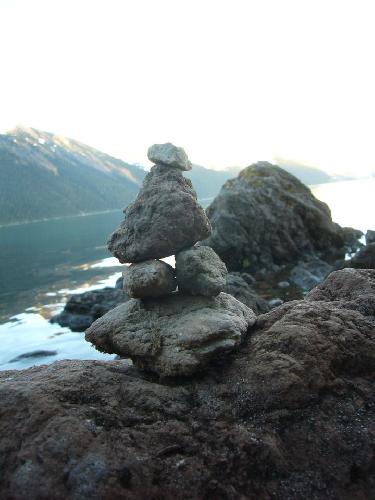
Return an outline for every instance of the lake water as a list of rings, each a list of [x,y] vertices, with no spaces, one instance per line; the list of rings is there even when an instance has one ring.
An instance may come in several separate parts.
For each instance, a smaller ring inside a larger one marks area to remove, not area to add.
[[[70,294],[107,286],[113,286],[121,273],[121,266],[109,253],[106,247],[106,241],[110,233],[117,228],[122,218],[122,211],[61,219],[0,228],[0,370],[25,368],[36,364],[47,363],[60,359],[110,359],[114,357],[99,353],[84,340],[84,335],[48,322],[49,318],[61,310]],[[375,227],[375,178],[363,180],[337,182],[312,187],[314,194],[330,206],[334,220],[343,226],[351,226],[365,231]],[[55,355],[11,361],[20,355],[37,350],[57,351]]]

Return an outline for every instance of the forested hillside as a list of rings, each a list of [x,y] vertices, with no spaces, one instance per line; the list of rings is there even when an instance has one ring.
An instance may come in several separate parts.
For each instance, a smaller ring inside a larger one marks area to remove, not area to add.
[[[136,195],[146,172],[138,166],[128,164],[78,142],[33,129],[18,128],[11,132],[0,136],[0,225],[4,224],[115,209],[126,206]]]

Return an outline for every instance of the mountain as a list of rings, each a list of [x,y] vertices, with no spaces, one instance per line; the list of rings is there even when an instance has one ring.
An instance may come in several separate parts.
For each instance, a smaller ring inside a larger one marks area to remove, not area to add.
[[[218,194],[223,184],[229,179],[237,176],[237,174],[229,170],[218,171],[205,168],[194,164],[192,170],[185,172],[183,174],[191,180],[201,203],[205,206]]]
[[[5,224],[72,215],[122,208],[135,198],[146,172],[141,168],[112,157],[76,141],[31,128],[17,127],[16,129],[0,136],[0,225]]]
[[[306,185],[310,185],[321,184],[335,181],[338,179],[330,175],[326,172],[316,167],[304,164],[300,162],[279,157],[275,157],[274,160],[276,164],[299,179],[302,182]]]

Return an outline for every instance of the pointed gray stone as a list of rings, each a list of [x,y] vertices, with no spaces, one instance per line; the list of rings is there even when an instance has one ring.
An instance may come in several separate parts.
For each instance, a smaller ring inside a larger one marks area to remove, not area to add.
[[[211,232],[211,225],[203,209],[199,204],[190,180],[185,178],[179,170],[161,166],[154,166],[145,178],[143,185],[135,201],[124,210],[125,217],[119,229],[112,234],[108,243],[109,251],[123,263],[133,263],[170,256],[185,248],[193,245],[198,241],[206,238]]]

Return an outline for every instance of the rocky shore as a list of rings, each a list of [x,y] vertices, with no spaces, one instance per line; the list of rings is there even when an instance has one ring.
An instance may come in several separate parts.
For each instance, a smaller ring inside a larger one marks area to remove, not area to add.
[[[369,499],[375,496],[375,467],[372,444],[375,432],[374,382],[375,368],[375,270],[345,269],[333,273],[302,300],[292,301],[259,316],[248,330],[240,349],[207,365],[204,371],[188,377],[163,380],[156,375],[130,366],[124,361],[103,362],[65,361],[21,371],[0,372],[0,498],[23,500],[45,499],[174,498],[182,499],[311,498]]]

